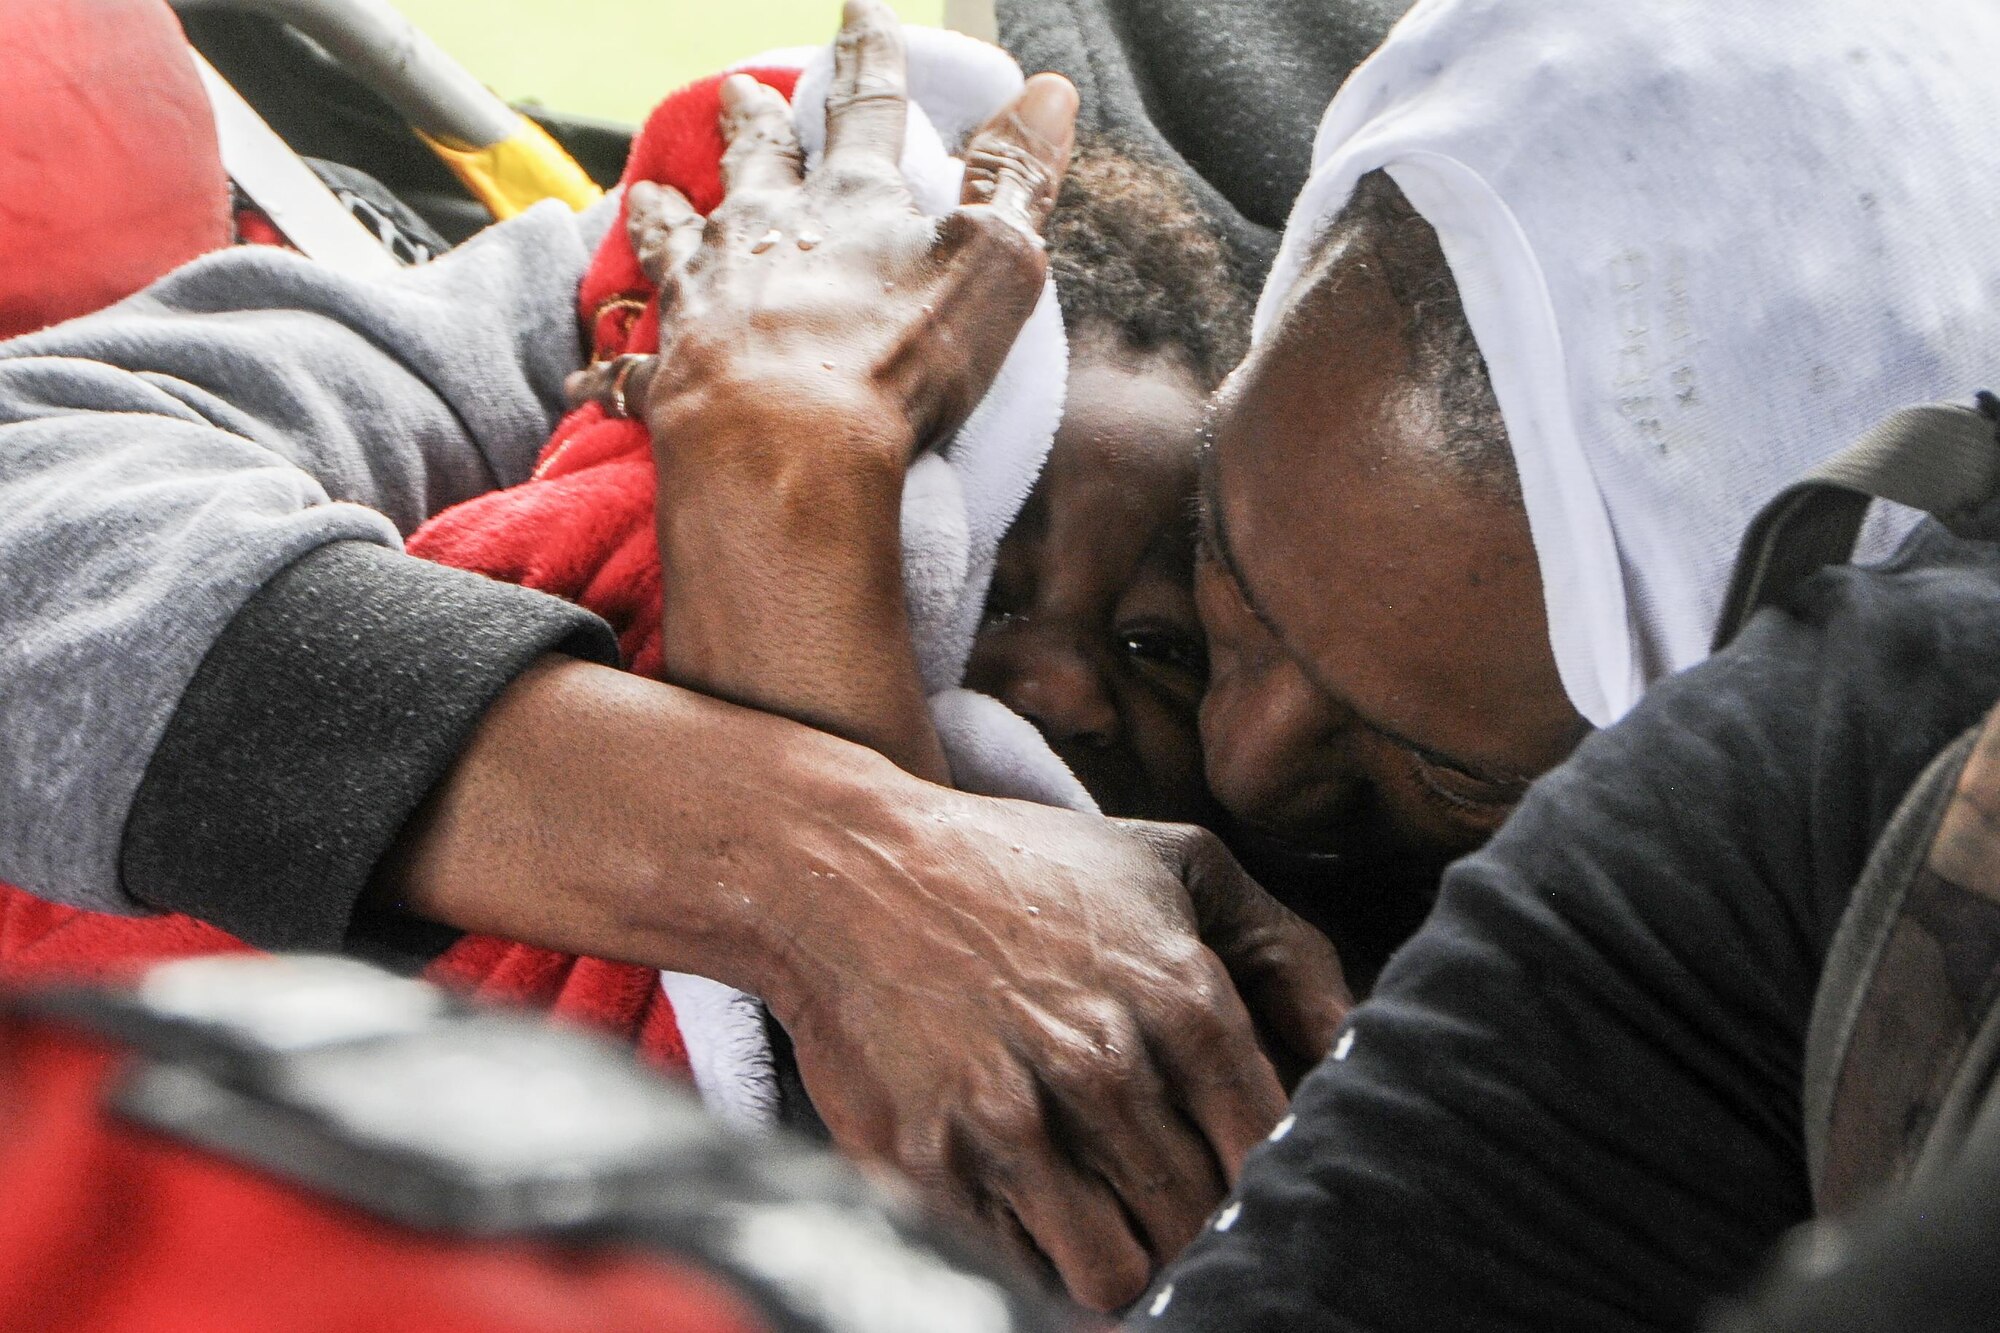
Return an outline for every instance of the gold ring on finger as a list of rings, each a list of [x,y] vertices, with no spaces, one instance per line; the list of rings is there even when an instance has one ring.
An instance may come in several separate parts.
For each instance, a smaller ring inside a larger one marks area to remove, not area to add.
[[[628,419],[631,415],[626,395],[627,383],[634,369],[647,358],[642,354],[626,353],[614,358],[612,364],[608,411],[613,418]]]

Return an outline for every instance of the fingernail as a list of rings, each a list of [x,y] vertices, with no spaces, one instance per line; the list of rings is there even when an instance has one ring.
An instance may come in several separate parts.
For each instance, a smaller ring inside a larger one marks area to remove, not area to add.
[[[735,73],[724,78],[719,88],[721,103],[724,110],[730,112],[737,111],[753,90],[755,81],[749,74]]]
[[[1036,75],[1027,82],[1018,106],[1018,119],[1023,126],[1047,141],[1053,142],[1065,140],[1071,135],[1079,104],[1078,95],[1073,85],[1061,75],[1045,73]]]

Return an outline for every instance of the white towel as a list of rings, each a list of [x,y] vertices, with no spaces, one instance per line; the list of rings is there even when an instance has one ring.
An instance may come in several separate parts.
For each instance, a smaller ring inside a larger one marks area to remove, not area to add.
[[[930,696],[931,719],[949,761],[954,787],[977,794],[1023,800],[1092,813],[1101,813],[1094,799],[1070,770],[1052,751],[1033,724],[991,696],[964,689],[949,689]]]
[[[1257,337],[1267,336],[1320,231],[1365,172],[1383,167],[1439,234],[1510,434],[1544,582],[1552,643],[1566,693],[1589,721],[1607,726],[1633,705],[1648,682],[1704,656],[1743,529],[1764,500],[1897,406],[1969,396],[2000,370],[2000,11],[1994,0],[1620,0],[1421,0],[1336,95],[1318,133],[1313,164],[1258,310]],[[1879,552],[1908,528],[1908,514],[1873,519],[1868,545]]]
[[[906,478],[902,509],[903,574],[912,635],[931,710],[956,783],[970,790],[1095,811],[1091,798],[1031,725],[995,700],[958,688],[970,656],[1002,537],[1018,514],[1046,459],[1061,416],[1067,372],[1067,344],[1052,283],[1024,328],[989,392],[947,446],[918,460]],[[951,155],[1022,88],[1019,67],[1000,49],[959,34],[910,26],[905,29],[911,102],[902,167],[920,209],[934,217],[950,211],[957,203],[963,165]],[[699,1090],[710,1109],[739,1125],[769,1124],[778,1106],[762,1005],[752,997],[709,979],[662,973]],[[810,167],[818,161],[825,142],[825,100],[832,74],[831,47],[773,52],[744,63],[746,67],[802,67],[793,102],[795,124]]]

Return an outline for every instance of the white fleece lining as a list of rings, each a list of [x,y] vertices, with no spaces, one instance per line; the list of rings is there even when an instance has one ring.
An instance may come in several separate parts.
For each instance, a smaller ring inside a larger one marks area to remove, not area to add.
[[[1549,607],[1550,639],[1562,682],[1574,706],[1594,725],[1605,726],[1637,699],[1642,683],[1632,646],[1619,557],[1608,514],[1577,435],[1568,399],[1564,357],[1550,296],[1537,259],[1505,203],[1467,165],[1435,152],[1409,152],[1383,160],[1363,142],[1315,170],[1295,204],[1295,218],[1320,218],[1320,226],[1289,228],[1260,300],[1256,323],[1257,339],[1267,338],[1294,297],[1325,225],[1343,209],[1362,175],[1385,169],[1414,208],[1436,231],[1476,342],[1482,351],[1511,441],[1534,440],[1543,447],[1513,450]]]
[[[662,983],[687,1048],[695,1085],[705,1105],[725,1121],[742,1129],[774,1124],[779,1108],[773,1056],[760,1000],[709,978],[675,973],[662,973]]]

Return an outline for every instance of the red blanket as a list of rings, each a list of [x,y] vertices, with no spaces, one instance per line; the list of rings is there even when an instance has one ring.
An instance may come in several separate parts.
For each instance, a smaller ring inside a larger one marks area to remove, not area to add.
[[[609,418],[593,404],[571,414],[558,425],[530,482],[475,499],[433,517],[407,543],[413,554],[567,598],[605,617],[618,635],[627,669],[657,677],[663,668],[659,631],[660,573],[654,534],[654,482],[650,440],[642,423]],[[687,1075],[688,1055],[655,969],[576,957],[490,937],[463,938],[430,966],[426,976],[481,999],[539,1008],[632,1041],[650,1063]],[[0,978],[128,976],[150,961],[248,949],[229,934],[184,916],[120,917],[55,906],[0,884]],[[722,199],[719,75],[675,93],[655,110],[637,140],[624,177],[673,184],[704,214]],[[598,358],[657,348],[658,325],[653,293],[626,238],[622,208],[580,285],[578,310]],[[754,76],[790,97],[796,70],[751,70]]]

